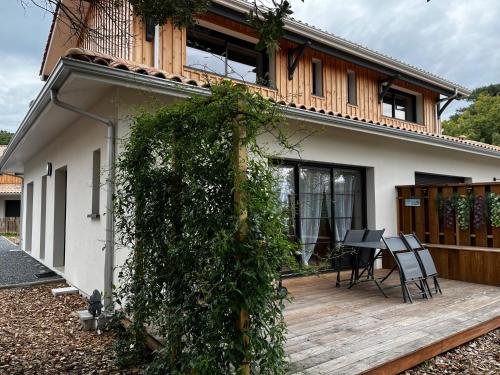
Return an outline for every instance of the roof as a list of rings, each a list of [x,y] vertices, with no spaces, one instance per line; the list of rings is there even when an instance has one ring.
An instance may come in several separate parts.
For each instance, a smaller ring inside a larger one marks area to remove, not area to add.
[[[46,42],[44,51],[40,68],[39,73],[40,77],[43,73],[43,70],[47,57],[49,50],[51,40],[53,35],[58,14],[60,7],[60,2],[58,1],[54,10],[51,24],[48,36]]]
[[[0,184],[0,195],[16,195],[21,194],[21,184]]]
[[[206,81],[199,81],[187,78],[180,75],[172,74],[166,72],[160,69],[99,53],[79,48],[73,48],[67,51],[66,56],[72,59],[83,61],[90,63],[109,67],[115,69],[128,71],[137,73],[144,75],[204,88],[209,88],[210,83]],[[332,118],[341,118],[353,120],[362,123],[371,125],[375,127],[398,129],[409,135],[416,134],[424,136],[430,139],[440,139],[449,141],[454,143],[472,146],[478,149],[488,150],[500,153],[500,147],[463,138],[460,138],[418,130],[414,130],[409,127],[391,125],[383,122],[376,122],[362,118],[354,117],[337,112],[327,111],[321,108],[317,108],[298,103],[281,101],[280,100],[279,104],[287,108],[292,108],[307,112],[311,112],[328,115]]]

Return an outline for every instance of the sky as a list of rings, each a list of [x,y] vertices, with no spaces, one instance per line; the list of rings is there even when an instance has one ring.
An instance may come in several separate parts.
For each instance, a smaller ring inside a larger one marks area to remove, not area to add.
[[[473,88],[492,83],[500,83],[500,0],[494,0],[389,0],[303,0],[291,0],[295,18],[316,26],[324,30],[433,73],[469,88]],[[24,9],[18,0],[0,0],[0,129],[15,131],[26,113],[30,101],[35,98],[43,85],[38,74],[52,16],[33,6]],[[446,117],[465,104],[460,102],[454,102],[445,113]]]

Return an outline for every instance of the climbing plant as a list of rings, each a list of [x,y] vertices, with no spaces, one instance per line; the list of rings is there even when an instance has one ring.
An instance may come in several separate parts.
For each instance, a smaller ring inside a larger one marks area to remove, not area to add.
[[[471,213],[473,205],[473,199],[474,199],[472,195],[468,194],[469,195],[459,195],[456,199],[455,208],[458,224],[460,230],[465,230],[469,229],[470,225],[470,221]]]
[[[294,260],[292,255],[297,248],[286,236],[286,213],[279,200],[276,175],[267,160],[278,157],[256,141],[261,133],[273,134],[281,149],[292,150],[279,107],[258,95],[250,93],[244,86],[224,82],[212,87],[210,97],[195,96],[153,113],[142,113],[135,118],[117,165],[116,222],[120,244],[131,251],[120,273],[120,285],[116,292],[116,301],[132,322],[127,332],[121,335],[117,346],[119,359],[123,365],[137,364],[145,351],[144,343],[145,327],[149,327],[163,340],[164,348],[154,354],[147,368],[148,373],[170,374],[250,374],[284,374],[287,364],[283,347],[286,329],[283,317],[283,291],[279,287],[280,269]]]
[[[489,193],[487,196],[488,210],[489,219],[492,227],[500,227],[500,194],[493,193]]]

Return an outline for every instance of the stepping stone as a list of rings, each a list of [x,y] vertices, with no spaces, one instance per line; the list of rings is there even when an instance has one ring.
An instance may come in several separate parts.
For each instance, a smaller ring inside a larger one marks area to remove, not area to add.
[[[61,295],[72,294],[78,294],[79,290],[77,288],[73,287],[63,287],[61,288],[56,288],[51,290],[52,294],[56,297]]]

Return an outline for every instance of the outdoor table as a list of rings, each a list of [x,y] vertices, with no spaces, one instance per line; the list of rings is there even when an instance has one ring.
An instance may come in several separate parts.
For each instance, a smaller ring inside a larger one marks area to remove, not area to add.
[[[357,252],[370,249],[374,249],[376,250],[375,254],[372,259],[369,260],[369,263],[361,273],[359,273],[359,267],[356,260],[353,265],[354,269],[354,280],[350,283],[349,289],[351,289],[354,284],[361,282],[360,278],[364,272],[370,269],[374,270],[374,264],[375,260],[381,257],[382,251],[387,249],[383,241],[376,241],[372,242],[345,243],[343,245],[356,249]],[[376,285],[382,294],[387,298],[387,296],[383,290],[379,282],[369,270],[368,273],[368,277],[365,281],[373,281]]]

